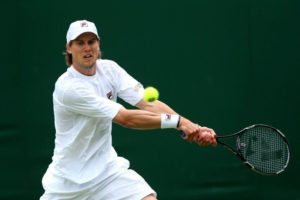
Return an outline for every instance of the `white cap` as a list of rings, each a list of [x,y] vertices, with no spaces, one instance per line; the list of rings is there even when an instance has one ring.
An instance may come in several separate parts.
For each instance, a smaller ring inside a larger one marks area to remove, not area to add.
[[[67,45],[70,41],[75,39],[80,35],[87,32],[90,32],[96,35],[98,39],[100,39],[98,35],[97,29],[94,23],[86,20],[78,20],[80,21],[76,21],[70,24],[69,29],[68,29],[66,37],[67,43]]]

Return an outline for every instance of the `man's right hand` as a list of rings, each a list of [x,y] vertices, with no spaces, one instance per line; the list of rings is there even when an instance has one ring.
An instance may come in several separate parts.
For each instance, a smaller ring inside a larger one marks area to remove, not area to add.
[[[183,139],[187,140],[187,141],[196,143],[202,146],[206,146],[210,145],[215,146],[217,145],[216,134],[213,129],[205,127],[201,127],[200,125],[193,123],[185,118],[183,117],[181,117],[180,125],[179,125],[178,129],[183,132],[184,136],[183,135]]]

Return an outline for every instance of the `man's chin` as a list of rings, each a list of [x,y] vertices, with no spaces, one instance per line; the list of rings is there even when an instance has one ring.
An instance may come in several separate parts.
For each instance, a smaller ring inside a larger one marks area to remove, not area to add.
[[[95,61],[93,62],[88,62],[83,64],[82,66],[86,69],[91,69],[95,67],[96,66],[96,62]]]

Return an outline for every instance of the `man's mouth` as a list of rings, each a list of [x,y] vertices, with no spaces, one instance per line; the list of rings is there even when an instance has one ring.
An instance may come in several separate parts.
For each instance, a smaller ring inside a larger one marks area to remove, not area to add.
[[[94,57],[90,54],[86,54],[85,56],[84,54],[84,58],[90,58]]]

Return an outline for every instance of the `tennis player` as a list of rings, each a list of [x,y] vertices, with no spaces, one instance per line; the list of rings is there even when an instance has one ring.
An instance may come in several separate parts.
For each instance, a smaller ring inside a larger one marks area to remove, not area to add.
[[[173,128],[183,131],[186,135],[185,139],[203,145],[216,145],[214,130],[202,127],[179,115],[167,105],[159,100],[151,103],[143,101],[143,86],[116,63],[110,60],[101,59],[100,40],[95,24],[84,19],[70,24],[66,37],[66,60],[68,67],[67,71],[58,78],[53,95],[54,112],[56,133],[55,142],[55,147],[52,161],[43,177],[42,183],[45,191],[40,200],[66,200],[64,199],[81,200],[154,200],[158,197],[156,193],[139,174],[129,168],[129,161],[118,156],[112,145],[112,122],[119,124],[127,128],[150,129],[162,129]],[[127,109],[116,102],[118,96],[128,103],[137,107],[137,109]]]

